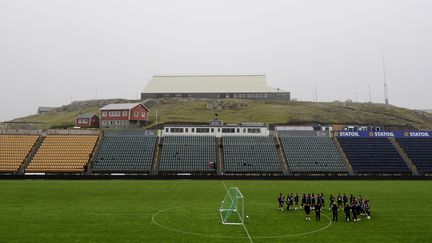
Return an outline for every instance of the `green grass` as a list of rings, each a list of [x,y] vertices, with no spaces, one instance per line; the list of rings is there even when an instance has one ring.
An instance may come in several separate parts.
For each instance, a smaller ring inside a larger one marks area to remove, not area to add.
[[[95,181],[1,180],[0,185],[0,242],[207,242],[250,242],[242,226],[225,226],[220,223],[218,208],[226,193],[223,181],[191,181],[187,180],[165,181],[133,181],[119,180]],[[226,186],[238,186],[246,198],[246,214],[250,216],[246,221],[246,226],[254,242],[430,242],[432,238],[430,219],[432,215],[429,205],[432,200],[431,190],[432,181],[225,181]],[[299,234],[317,230],[328,225],[330,221],[323,216],[321,222],[305,222],[303,211],[293,212],[281,212],[277,210],[276,199],[279,192],[323,192],[327,195],[342,192],[360,194],[371,199],[372,211],[372,219],[349,223],[342,221],[334,222],[327,228],[317,233],[301,236],[269,239],[260,237]],[[171,231],[159,226],[153,222],[152,217],[158,224],[180,231],[196,233],[197,235]],[[223,236],[241,238],[219,238]]]
[[[273,124],[347,124],[378,125],[384,126],[389,129],[432,129],[432,114],[407,109],[393,106],[388,106],[380,104],[360,103],[324,102],[320,103],[306,102],[266,101],[256,100],[159,100],[150,104],[150,119],[153,123],[150,127],[156,125],[156,110],[158,124],[171,123],[208,123],[213,117],[216,112],[225,123],[258,122]],[[74,119],[79,112],[86,113],[98,113],[99,108],[110,101],[104,100],[79,102],[80,106],[75,103],[41,115],[35,115],[17,119],[13,121],[40,122],[46,122],[46,128],[68,126],[73,126]],[[125,102],[125,100],[112,100],[112,102]]]
[[[262,122],[272,124],[354,124],[379,125],[386,126],[390,128],[432,129],[432,115],[425,113],[397,107],[379,104],[359,103],[324,102],[320,103],[306,102],[261,101],[259,100],[229,100],[219,101],[223,108],[219,110],[210,109],[208,105],[215,101],[193,101],[167,102],[151,108],[150,119],[156,121],[156,109],[158,112],[158,123],[182,122],[197,123],[195,122],[208,123],[216,112],[225,123],[258,122]],[[235,103],[245,104],[241,108],[231,106]]]

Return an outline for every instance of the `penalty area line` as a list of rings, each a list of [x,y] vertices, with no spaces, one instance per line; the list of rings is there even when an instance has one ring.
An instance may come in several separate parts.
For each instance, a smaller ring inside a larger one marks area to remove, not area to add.
[[[252,238],[246,226],[245,225],[244,221],[243,224],[242,224],[245,231],[249,239],[250,243],[254,243],[253,242]],[[224,186],[226,191],[229,192],[229,191],[224,181],[222,182]]]

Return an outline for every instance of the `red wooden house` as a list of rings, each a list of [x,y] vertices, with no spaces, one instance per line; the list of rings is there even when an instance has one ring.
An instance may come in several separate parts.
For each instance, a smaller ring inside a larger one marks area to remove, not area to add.
[[[99,117],[95,114],[81,114],[77,116],[75,120],[75,127],[84,128],[98,128],[99,126]]]
[[[142,126],[147,124],[150,110],[147,107],[140,103],[125,103],[121,104],[111,104],[101,108],[101,127],[105,128],[126,127],[137,127]]]

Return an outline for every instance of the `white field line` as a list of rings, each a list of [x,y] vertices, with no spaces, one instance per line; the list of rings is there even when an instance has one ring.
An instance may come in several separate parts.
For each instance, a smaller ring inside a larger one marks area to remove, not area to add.
[[[180,233],[198,236],[203,237],[219,238],[238,239],[248,239],[248,237],[244,236],[237,236],[215,235],[205,234],[193,232],[189,232],[170,227],[171,226],[166,226],[156,221],[157,216],[166,212],[180,208],[184,207],[186,206],[178,206],[176,207],[166,208],[157,212],[156,213],[152,215],[152,219],[153,223],[164,229]],[[252,238],[259,239],[273,239],[286,238],[302,236],[310,235],[328,229],[332,224],[332,220],[325,214],[321,214],[330,221],[329,222],[326,226],[325,226],[319,229],[307,232],[284,235],[264,236],[255,236]],[[214,206],[211,206],[210,209],[214,209]],[[205,207],[206,210],[209,207]],[[255,205],[259,205],[261,204],[257,204]]]

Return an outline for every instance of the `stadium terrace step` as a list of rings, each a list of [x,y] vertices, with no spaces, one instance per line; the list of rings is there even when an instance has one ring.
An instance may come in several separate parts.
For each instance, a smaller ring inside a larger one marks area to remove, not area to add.
[[[301,174],[305,173],[308,174],[332,174],[347,173],[348,171],[339,154],[336,146],[333,140],[328,137],[282,137],[281,139],[284,149],[286,158],[290,169],[292,173]]]
[[[281,145],[280,138],[277,136],[274,137],[275,141],[279,155],[279,157],[282,163],[283,174],[285,175],[289,175],[291,174],[289,170],[288,164],[285,156],[285,152],[283,146]]]
[[[396,141],[399,146],[403,152],[403,155],[405,155],[408,163],[411,164],[417,173],[418,174],[432,174],[432,138],[398,138]]]
[[[17,173],[17,174],[22,175],[24,174],[28,166],[36,153],[39,149],[43,142],[44,138],[43,136],[39,136],[31,151],[30,152],[27,157],[22,164],[19,169]]]
[[[159,167],[161,152],[161,137],[157,137],[157,138],[154,155],[152,166],[152,170],[151,174],[154,175],[158,175],[159,171]]]
[[[224,170],[223,151],[222,139],[217,137],[217,162],[218,160],[217,167],[217,173],[218,175],[222,175]]]
[[[80,174],[84,172],[86,166],[91,158],[91,155],[98,139],[98,135],[47,135],[36,152],[26,170],[26,173],[73,173]]]
[[[103,130],[100,134],[95,147],[92,153],[91,159],[87,165],[86,167],[87,169],[84,173],[87,175],[91,175],[91,173],[94,161],[96,160],[97,155],[99,152],[101,148],[104,135]]]
[[[92,174],[111,174],[116,173],[139,174],[150,174],[154,157],[155,147],[157,136],[152,136],[136,135],[130,134],[132,135],[122,135],[104,136],[101,147],[92,166]]]
[[[349,175],[355,175],[354,171],[351,165],[342,148],[337,138],[338,137],[333,137],[334,144],[335,144],[340,156],[341,156],[342,161],[344,162],[347,169]]]
[[[388,138],[378,138],[337,138],[343,150],[351,164],[354,171],[358,174],[411,174],[410,170],[401,156],[391,143]]]
[[[224,137],[222,138],[224,150],[224,166],[226,174],[283,174],[282,163],[279,157],[274,138],[273,137],[251,136],[235,137]]]
[[[26,166],[27,162],[32,155],[32,152],[39,138],[39,135],[0,135],[0,173],[15,174],[22,174],[21,172],[22,168]]]
[[[159,170],[159,174],[175,174],[182,173],[205,174],[213,174],[216,170],[209,167],[209,161],[216,163],[216,168],[218,167],[216,139],[214,136],[165,136],[162,141],[162,149]]]

